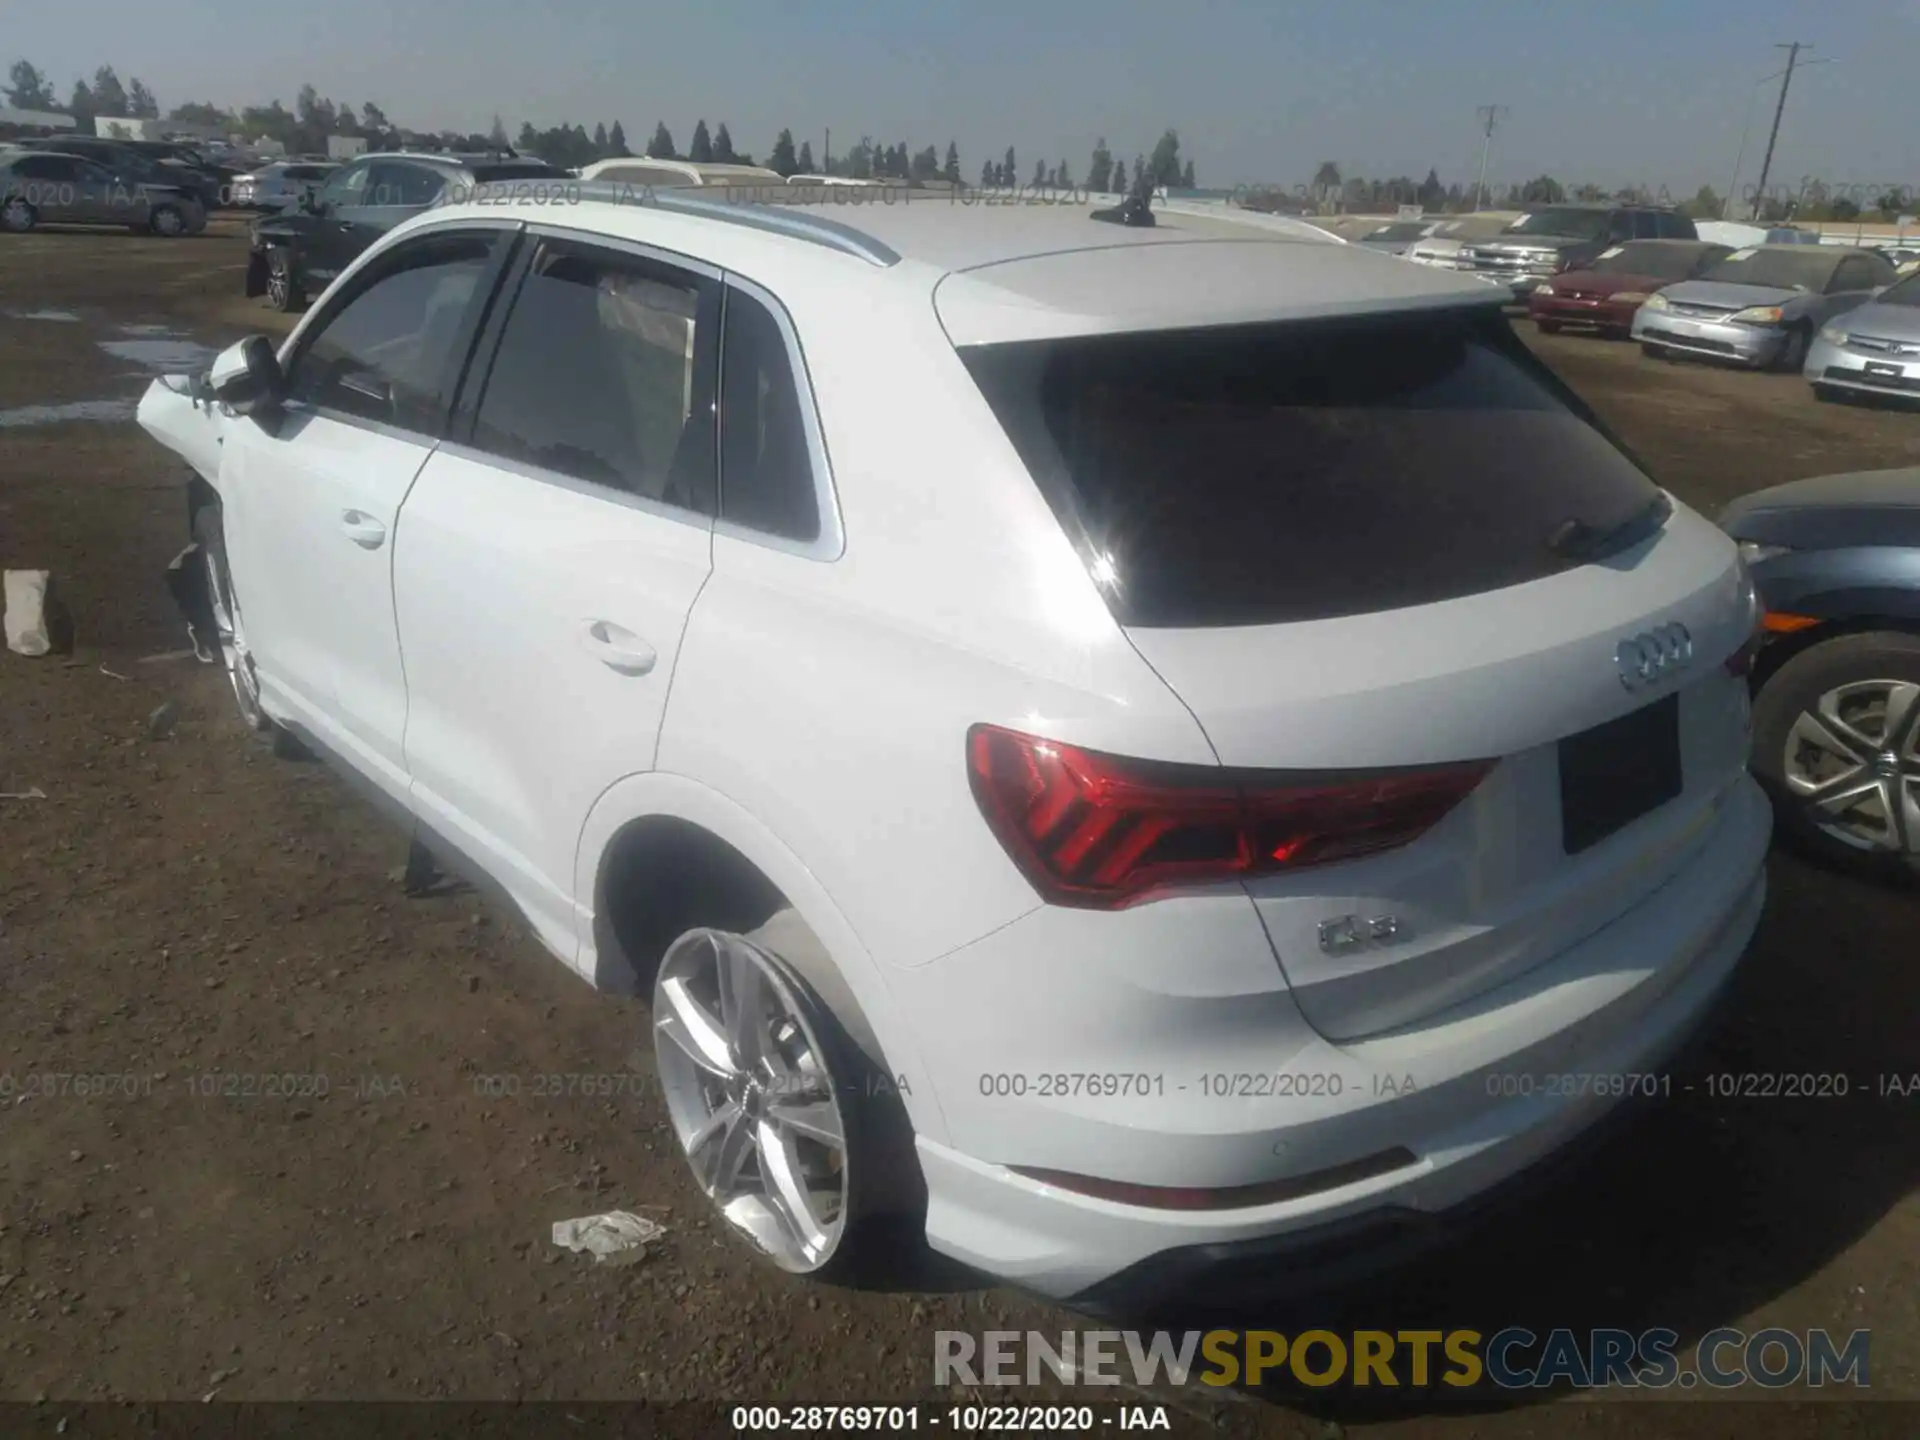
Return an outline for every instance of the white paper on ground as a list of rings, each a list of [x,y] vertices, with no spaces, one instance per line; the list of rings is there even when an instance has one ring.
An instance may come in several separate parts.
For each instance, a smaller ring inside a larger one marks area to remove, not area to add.
[[[665,1226],[626,1211],[614,1211],[601,1214],[556,1222],[552,1226],[552,1242],[561,1248],[591,1253],[597,1262],[621,1265],[633,1264],[645,1257],[645,1245],[665,1234]]]
[[[7,648],[19,654],[36,657],[46,655],[51,648],[46,609],[50,572],[43,570],[9,570],[4,572],[4,629]]]

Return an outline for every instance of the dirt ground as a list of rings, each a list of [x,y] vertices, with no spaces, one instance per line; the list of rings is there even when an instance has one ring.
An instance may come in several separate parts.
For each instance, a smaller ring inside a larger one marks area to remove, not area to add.
[[[706,1218],[655,1096],[643,1087],[615,1099],[498,1097],[484,1077],[621,1072],[647,1032],[638,1002],[598,997],[471,894],[404,899],[397,836],[316,765],[279,762],[241,736],[218,671],[165,655],[185,644],[160,574],[186,537],[182,470],[129,421],[131,401],[186,340],[220,346],[276,318],[240,296],[245,252],[236,223],[182,242],[83,232],[0,237],[0,563],[51,570],[76,620],[76,652],[33,661],[0,652],[0,791],[45,797],[0,800],[0,1188],[0,1401],[516,1398],[876,1402],[930,1395],[934,1330],[1061,1329],[1090,1322],[902,1251],[896,1268],[843,1288],[796,1283],[764,1268]],[[1634,1118],[1516,1219],[1304,1317],[1286,1305],[1247,1320],[1260,1325],[1671,1327],[1692,1338],[1715,1326],[1872,1329],[1872,1394],[1920,1401],[1920,1099],[1878,1098],[1877,1076],[1920,1073],[1920,895],[1875,888],[1776,857],[1767,917],[1735,991],[1689,1064],[1697,1071],[1844,1072],[1854,1091],[1846,1100],[1712,1100],[1699,1088]],[[1920,414],[1815,405],[1801,380],[1647,362],[1627,345],[1557,336],[1538,348],[1685,500],[1710,511],[1741,491],[1809,474],[1920,462]],[[1182,1396],[1179,1420],[1214,1434],[1545,1435],[1573,1427],[1571,1403],[1421,1397],[1374,1409],[1340,1395],[1272,1392],[1209,1407]],[[646,1207],[669,1228],[654,1257],[630,1269],[596,1268],[550,1244],[551,1221],[614,1207]],[[1665,1434],[1673,1416],[1622,1403],[1580,1416],[1582,1434]]]

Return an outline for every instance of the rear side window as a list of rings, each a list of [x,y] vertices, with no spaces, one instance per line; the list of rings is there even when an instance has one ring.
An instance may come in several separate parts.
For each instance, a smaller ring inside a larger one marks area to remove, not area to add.
[[[497,456],[710,516],[714,489],[713,383],[717,286],[655,261],[550,241],[534,259],[507,322],[478,410],[473,445]]]
[[[724,520],[774,537],[810,543],[821,536],[821,519],[811,455],[798,384],[784,332],[769,308],[736,287],[729,289],[726,303],[721,412],[721,515]]]
[[[1093,338],[970,348],[961,352],[1026,464],[1078,546],[1122,624],[1155,627],[1212,627],[1310,620],[1431,603],[1535,581],[1581,563],[1566,537],[1628,533],[1665,513],[1662,493],[1566,388],[1518,342],[1499,317],[1462,313]]]

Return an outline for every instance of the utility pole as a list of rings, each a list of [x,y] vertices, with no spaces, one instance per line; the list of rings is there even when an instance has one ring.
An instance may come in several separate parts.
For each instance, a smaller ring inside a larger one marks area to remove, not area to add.
[[[1765,206],[1765,191],[1790,84],[1801,50],[1814,48],[1799,41],[1774,47],[1787,49],[1789,53],[1763,164],[1758,183],[1755,216],[1760,217],[1764,212],[1760,207]]]
[[[1482,206],[1485,196],[1485,180],[1492,135],[1497,124],[1508,113],[1508,107],[1496,104],[1479,107],[1477,113],[1483,128],[1483,146],[1475,197],[1474,208],[1477,212]]]
[[[824,175],[831,175],[830,126],[824,129],[823,144],[823,152],[820,173]]]

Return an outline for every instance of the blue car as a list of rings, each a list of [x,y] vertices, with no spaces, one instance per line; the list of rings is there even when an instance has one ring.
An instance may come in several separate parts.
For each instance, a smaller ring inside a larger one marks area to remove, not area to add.
[[[1722,513],[1721,524],[1739,544],[1762,602],[1764,642],[1752,666],[1754,772],[1773,797],[1781,834],[1816,855],[1856,871],[1920,877],[1920,467],[1816,477],[1745,495]]]

